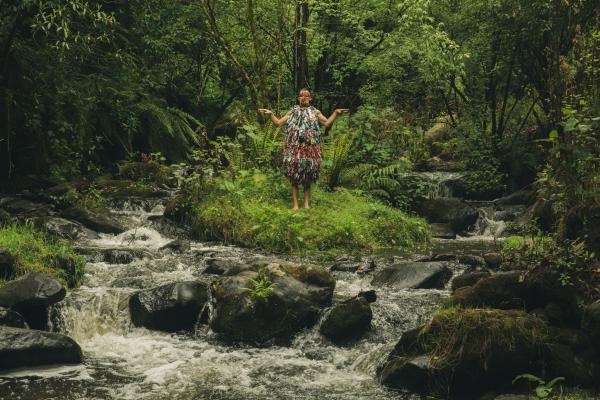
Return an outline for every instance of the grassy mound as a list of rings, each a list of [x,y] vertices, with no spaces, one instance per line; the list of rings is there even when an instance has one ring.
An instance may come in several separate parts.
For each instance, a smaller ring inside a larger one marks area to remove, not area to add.
[[[526,352],[534,350],[547,341],[548,337],[547,326],[542,319],[522,311],[512,310],[480,309],[466,309],[452,307],[437,311],[421,333],[420,337],[431,358],[433,366],[440,369],[452,368],[457,365],[462,364],[467,360],[478,360],[475,364],[484,369],[488,366],[491,357],[498,357],[498,353]]]
[[[188,217],[195,232],[201,239],[222,241],[234,244],[252,246],[279,252],[368,250],[394,247],[409,248],[427,245],[430,233],[428,224],[422,219],[409,216],[401,211],[386,206],[357,192],[341,189],[331,192],[313,185],[312,196],[312,209],[291,210],[291,186],[281,174],[266,174],[256,171],[242,171],[235,179],[217,178],[201,190],[200,198],[196,200]]]
[[[7,280],[11,280],[31,272],[47,272],[69,287],[74,287],[79,284],[83,276],[85,263],[82,257],[75,254],[72,247],[68,242],[53,239],[36,230],[30,225],[13,225],[9,226],[0,226],[0,248],[7,250],[15,259],[14,268],[8,272]],[[4,282],[0,279],[0,285]]]

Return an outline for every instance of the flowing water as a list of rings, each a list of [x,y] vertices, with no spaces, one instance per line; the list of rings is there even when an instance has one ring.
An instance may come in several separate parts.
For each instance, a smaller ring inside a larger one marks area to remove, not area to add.
[[[23,369],[0,373],[0,399],[204,399],[227,400],[266,399],[410,399],[418,397],[409,393],[388,390],[376,382],[375,372],[403,332],[425,322],[443,298],[449,295],[448,290],[401,290],[390,288],[375,288],[378,298],[373,305],[372,331],[357,343],[342,347],[334,346],[320,336],[316,327],[299,333],[291,346],[261,348],[225,345],[205,326],[190,334],[173,334],[132,327],[128,310],[128,298],[134,291],[170,282],[189,280],[212,280],[214,276],[202,274],[207,259],[214,257],[242,260],[265,256],[248,249],[192,241],[189,251],[178,253],[160,248],[182,233],[162,218],[163,204],[156,202],[129,202],[118,205],[113,212],[131,228],[120,235],[103,235],[98,239],[78,243],[79,249],[87,258],[86,273],[81,287],[70,291],[65,299],[50,311],[50,322],[53,330],[71,335],[81,346],[84,353],[83,365]],[[361,290],[371,289],[371,276],[345,272],[334,272],[337,283],[334,295],[336,300],[354,296]],[[494,245],[490,240],[443,240],[436,242],[435,253],[479,253]],[[379,268],[405,257],[392,253],[371,256]]]

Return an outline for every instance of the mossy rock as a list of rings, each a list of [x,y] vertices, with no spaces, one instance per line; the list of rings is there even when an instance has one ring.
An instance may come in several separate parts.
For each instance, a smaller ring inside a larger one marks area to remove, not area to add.
[[[499,390],[511,388],[511,383],[515,376],[527,372],[540,375],[543,371],[544,361],[543,355],[548,336],[547,325],[543,320],[525,312],[516,310],[460,309],[453,308],[440,311],[434,315],[430,322],[406,340],[401,339],[379,372],[379,379],[387,386],[405,388],[422,392],[449,392],[453,395],[483,393],[490,390]],[[407,375],[411,377],[417,370],[421,387],[416,388],[404,379]],[[415,364],[416,360],[427,356],[427,363],[419,362]],[[427,371],[428,379],[423,380],[423,371]],[[413,354],[421,349],[425,351],[420,354]]]
[[[211,283],[211,313],[209,323],[212,330],[228,341],[259,345],[288,343],[299,330],[312,326],[317,320],[322,310],[331,303],[335,282],[333,278],[322,275],[320,270],[308,265],[295,265],[282,263],[272,263],[255,271],[246,269],[235,275],[224,276]],[[259,294],[258,289],[262,278],[272,287]]]

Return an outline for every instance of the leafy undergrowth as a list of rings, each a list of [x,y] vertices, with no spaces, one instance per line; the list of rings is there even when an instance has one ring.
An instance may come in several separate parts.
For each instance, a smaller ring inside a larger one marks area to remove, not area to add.
[[[187,216],[194,231],[201,239],[223,241],[227,243],[257,247],[276,252],[346,251],[369,250],[383,248],[413,248],[428,245],[430,237],[429,226],[425,221],[384,205],[360,193],[342,189],[328,191],[313,185],[311,210],[292,210],[291,189],[286,179],[280,174],[266,174],[256,171],[241,171],[235,179],[218,178],[205,185],[200,192],[197,200],[193,199],[192,211]]]
[[[22,225],[0,226],[0,248],[7,250],[15,259],[15,265],[10,271],[5,271],[4,282],[0,282],[0,285],[8,280],[14,279],[31,272],[43,272],[51,274],[68,287],[78,286],[84,274],[84,261],[82,257],[74,253],[72,246],[67,242],[50,238],[30,225]]]

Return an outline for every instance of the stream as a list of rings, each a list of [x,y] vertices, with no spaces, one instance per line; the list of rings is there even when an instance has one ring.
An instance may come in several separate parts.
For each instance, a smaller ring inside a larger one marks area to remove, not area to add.
[[[255,250],[191,240],[189,250],[178,252],[160,247],[185,234],[162,217],[164,200],[127,201],[114,204],[112,210],[129,228],[120,235],[101,234],[99,238],[75,244],[87,260],[86,271],[81,287],[70,291],[65,299],[49,311],[50,330],[70,335],[81,345],[85,359],[82,365],[22,369],[0,373],[0,399],[212,399],[216,400],[279,399],[418,399],[417,395],[387,389],[376,381],[375,372],[403,332],[427,321],[440,302],[450,294],[450,290],[371,288],[371,274],[360,275],[348,272],[332,272],[337,281],[333,302],[354,296],[361,290],[376,289],[377,301],[371,305],[373,312],[372,330],[358,342],[347,346],[334,346],[319,334],[318,325],[297,335],[291,346],[261,348],[225,345],[203,324],[195,333],[173,334],[132,327],[128,307],[129,296],[137,290],[175,281],[196,280],[211,281],[215,276],[202,274],[208,259],[227,258],[241,261],[266,256]],[[445,253],[478,255],[498,248],[490,229],[501,229],[502,221],[495,221],[482,203],[481,208],[484,217],[471,236],[460,237],[454,240],[435,240],[428,254],[405,255],[392,251],[369,255],[378,269],[398,261]],[[455,273],[465,267],[456,264]]]

